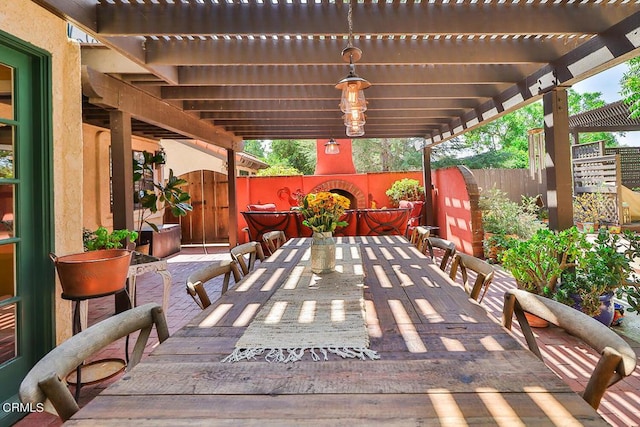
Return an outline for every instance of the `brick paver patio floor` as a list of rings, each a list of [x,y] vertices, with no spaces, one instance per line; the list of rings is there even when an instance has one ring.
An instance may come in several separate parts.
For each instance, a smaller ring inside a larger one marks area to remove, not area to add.
[[[579,391],[583,389],[598,357],[593,351],[581,345],[579,341],[555,327],[536,330],[541,350],[548,366],[568,383],[574,390]],[[228,246],[204,247],[184,247],[180,253],[167,259],[173,282],[167,316],[170,334],[179,329],[201,310],[185,292],[185,279],[195,269],[209,261],[228,258]],[[636,368],[635,373],[609,389],[602,402],[599,411],[610,424],[617,426],[640,426],[640,368]],[[515,282],[509,274],[500,269],[482,304],[497,320],[501,318],[503,293],[506,289],[515,287]],[[138,295],[138,305],[154,301],[160,303],[162,299],[162,281],[160,275],[148,273],[139,277],[137,281]],[[97,322],[113,313],[113,296],[89,301],[89,325]],[[51,414],[31,414],[16,424],[16,426],[58,426],[62,423]],[[81,391],[80,406],[85,404],[112,382],[117,380],[119,376],[92,386],[84,386]],[[95,360],[107,357],[123,357],[124,340],[120,340],[96,355]],[[214,285],[207,285],[213,301],[219,294],[221,283],[218,279]],[[146,352],[151,351],[158,341],[153,332]],[[640,344],[629,340],[638,355],[640,353]],[[520,341],[524,341],[517,328],[517,322],[514,322],[514,331]]]

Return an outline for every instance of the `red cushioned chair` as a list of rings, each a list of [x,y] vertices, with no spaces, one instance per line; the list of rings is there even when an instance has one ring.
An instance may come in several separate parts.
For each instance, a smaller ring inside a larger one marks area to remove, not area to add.
[[[263,242],[263,234],[270,231],[283,231],[288,238],[297,237],[301,236],[301,232],[299,224],[298,213],[293,211],[281,211],[277,212],[265,211],[254,211],[246,212],[241,212],[246,221],[248,226],[249,240],[254,241]],[[263,244],[263,249],[267,249]]]
[[[337,227],[334,232],[334,236],[353,236],[357,235],[357,214],[355,210],[347,210],[344,215],[339,219],[342,221],[346,221],[349,225],[342,227]]]
[[[386,235],[406,235],[409,216],[411,211],[408,209],[366,209],[358,211],[357,231],[357,235],[367,236]]]
[[[275,212],[276,210],[276,205],[272,203],[269,203],[265,204],[251,204],[247,205],[247,209],[250,211],[266,211]]]

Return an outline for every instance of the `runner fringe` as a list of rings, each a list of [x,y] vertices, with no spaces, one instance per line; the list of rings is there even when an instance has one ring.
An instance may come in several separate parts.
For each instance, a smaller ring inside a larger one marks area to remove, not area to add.
[[[280,348],[271,349],[267,348],[256,348],[240,349],[236,348],[231,354],[223,359],[222,362],[236,362],[244,360],[255,360],[257,356],[261,356],[266,352],[264,357],[267,362],[284,363],[295,362],[302,359],[306,351],[310,351],[309,352],[313,361],[328,360],[328,353],[335,354],[343,358],[358,358],[362,360],[370,359],[377,360],[381,358],[376,351],[366,348],[334,347],[322,348],[308,348],[290,348],[286,349]]]

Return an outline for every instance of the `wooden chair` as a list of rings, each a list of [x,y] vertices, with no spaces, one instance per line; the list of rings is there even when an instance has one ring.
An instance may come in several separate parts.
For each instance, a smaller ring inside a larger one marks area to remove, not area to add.
[[[264,261],[265,257],[263,249],[261,244],[257,242],[249,242],[234,247],[230,250],[231,258],[238,264],[242,276],[246,275],[255,268],[256,260]]]
[[[219,276],[224,275],[221,294],[224,294],[228,289],[231,273],[236,283],[240,280],[241,276],[236,262],[233,260],[224,260],[212,263],[188,276],[186,283],[186,287],[187,293],[191,296],[201,309],[204,309],[211,305],[211,301],[204,287],[205,283]]]
[[[276,250],[286,242],[286,236],[284,232],[280,230],[267,232],[263,234],[263,240],[266,246],[267,251],[269,256],[273,254]]]
[[[442,249],[443,253],[440,264],[440,270],[445,271],[450,259],[455,255],[456,249],[455,244],[452,242],[441,238],[435,237],[428,237],[428,235],[425,239],[426,244],[429,255],[434,262],[436,261],[435,258],[434,248]]]
[[[470,298],[481,302],[485,295],[494,276],[494,270],[492,266],[484,260],[462,253],[456,253],[453,262],[450,273],[450,278],[455,281],[457,277],[458,268],[460,268],[464,287]],[[468,269],[476,273],[476,279],[473,286],[469,286]],[[484,288],[482,295],[480,297],[480,291]]]
[[[426,247],[426,240],[430,235],[430,230],[428,227],[418,226],[413,228],[410,239],[410,243],[414,245],[421,253],[425,253]]]
[[[129,370],[139,362],[154,324],[160,342],[164,342],[169,336],[166,320],[161,305],[150,303],[123,312],[98,323],[71,337],[45,355],[28,373],[20,385],[19,394],[21,401],[26,404],[36,405],[43,402],[47,411],[57,414],[64,421],[68,420],[79,408],[65,381],[65,377],[86,359],[113,342],[134,332],[140,331],[126,369]]]
[[[601,354],[600,358],[592,373],[582,396],[594,409],[598,409],[602,397],[608,387],[616,383],[625,377],[632,374],[636,366],[636,355],[631,347],[621,337],[598,321],[587,315],[573,308],[547,298],[527,292],[523,290],[512,289],[505,292],[503,314],[503,324],[507,329],[511,329],[514,312],[529,348],[539,359],[543,360],[541,353],[524,313],[528,312],[546,320],[563,329],[570,334],[575,336]]]

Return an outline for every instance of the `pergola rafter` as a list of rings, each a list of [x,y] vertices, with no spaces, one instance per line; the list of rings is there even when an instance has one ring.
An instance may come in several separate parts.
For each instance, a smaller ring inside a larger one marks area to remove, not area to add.
[[[33,0],[69,20],[102,44],[83,47],[83,62],[98,71],[112,76],[185,113],[186,119],[212,123],[240,139],[313,138],[340,137],[344,132],[335,84],[349,71],[339,52],[347,45],[347,2],[333,0],[318,2],[290,1],[136,0]],[[555,88],[568,86],[640,53],[640,2],[580,0],[574,2],[490,0],[483,2],[464,0],[459,2],[431,1],[367,1],[353,3],[353,44],[364,50],[356,71],[373,84],[367,91],[368,106],[365,137],[423,137],[427,145],[441,143],[537,99]],[[210,143],[225,146],[229,141],[212,139]]]

